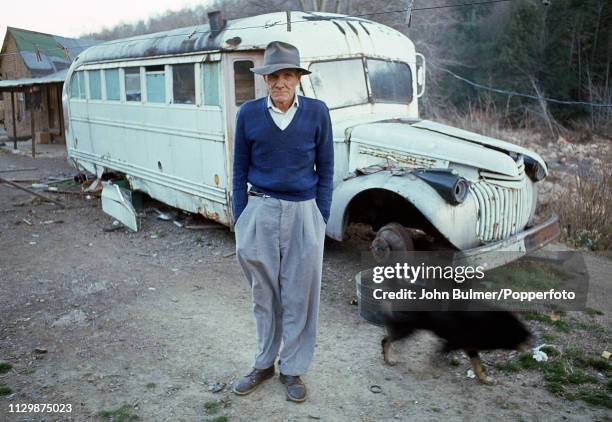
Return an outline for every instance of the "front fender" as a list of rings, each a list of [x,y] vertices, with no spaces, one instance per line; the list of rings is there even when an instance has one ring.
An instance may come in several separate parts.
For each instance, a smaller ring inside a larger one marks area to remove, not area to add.
[[[450,205],[428,184],[414,175],[409,173],[401,176],[393,175],[388,171],[382,171],[372,174],[355,177],[342,182],[334,189],[330,216],[327,226],[327,236],[342,242],[345,228],[346,211],[353,198],[360,193],[370,189],[384,189],[395,193],[401,196],[411,203],[451,244],[461,250],[479,245],[476,235],[477,205],[471,195],[467,195],[466,201],[458,205]]]

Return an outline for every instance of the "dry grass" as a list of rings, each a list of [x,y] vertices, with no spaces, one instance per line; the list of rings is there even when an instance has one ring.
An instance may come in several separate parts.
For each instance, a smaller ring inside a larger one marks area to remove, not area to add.
[[[575,176],[575,187],[569,188],[567,194],[549,206],[559,214],[565,240],[574,245],[600,251],[612,249],[612,167],[606,166],[600,169],[580,169]],[[609,163],[612,158],[612,154],[608,154],[607,158],[602,162]]]
[[[612,107],[590,107],[590,111],[589,118],[584,120],[583,124],[587,127],[590,132],[597,134],[603,137],[609,136],[612,131]],[[593,85],[589,77],[589,81],[585,87],[584,87],[589,96],[588,102],[600,104],[612,104],[612,89],[606,86],[601,86]]]
[[[453,126],[487,136],[498,138],[503,138],[504,133],[502,127],[507,124],[507,113],[500,111],[489,97],[483,96],[477,104],[469,104],[467,109],[463,110],[451,105],[444,106],[444,109],[436,108],[432,108],[429,119],[437,121],[441,121]]]
[[[489,95],[482,94],[475,103],[471,103],[464,109],[460,109],[452,105],[446,105],[442,108],[432,107],[426,117],[431,120],[440,121],[453,126],[487,136],[519,144],[524,146],[528,142],[533,142],[542,145],[556,141],[559,135],[569,137],[569,131],[556,122],[553,123],[553,133],[546,126],[545,121],[538,110],[530,108],[525,108],[521,110],[522,116],[519,122],[515,121],[517,112],[507,107],[499,107]],[[521,137],[517,138],[517,132],[521,132]],[[529,139],[522,139],[526,135]]]
[[[577,143],[589,143],[597,137],[608,138],[612,132],[612,107],[591,107],[587,115],[569,121],[561,122],[555,119],[548,109],[544,110],[536,103],[528,103],[518,106],[510,106],[510,101],[506,102],[505,106],[495,102],[491,93],[482,93],[465,107],[459,108],[447,101],[439,100],[430,100],[425,109],[426,118],[441,121],[454,126],[488,136],[515,142],[512,135],[513,131],[520,130],[531,133],[531,138],[541,145],[545,145],[551,142],[556,142],[559,136]],[[612,90],[608,90],[592,87],[590,94],[593,103],[612,104]]]

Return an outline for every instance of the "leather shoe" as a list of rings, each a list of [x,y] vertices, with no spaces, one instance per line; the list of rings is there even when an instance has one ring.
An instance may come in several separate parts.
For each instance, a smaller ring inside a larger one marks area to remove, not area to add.
[[[233,392],[238,395],[245,395],[250,393],[256,389],[262,382],[274,376],[275,371],[274,368],[274,364],[270,367],[265,369],[261,369],[253,368],[251,372],[246,375],[242,377],[234,384],[233,388]]]
[[[287,396],[286,394],[287,400],[298,402],[302,402],[306,400],[306,393],[307,395],[306,387],[300,376],[286,375],[280,373],[280,381],[285,385]]]

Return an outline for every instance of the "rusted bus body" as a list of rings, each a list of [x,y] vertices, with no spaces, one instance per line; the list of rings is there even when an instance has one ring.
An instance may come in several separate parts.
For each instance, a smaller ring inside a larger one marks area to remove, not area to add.
[[[289,29],[286,13],[275,13],[230,21],[219,29],[204,25],[109,42],[88,49],[77,58],[70,69],[64,91],[68,155],[75,165],[101,176],[106,170],[125,174],[133,189],[142,191],[170,205],[206,216],[232,227],[231,184],[233,130],[237,110],[244,101],[266,95],[264,81],[251,73],[248,68],[262,65],[264,47],[274,39],[290,43],[299,48],[303,66],[313,73],[302,77],[299,94],[324,100],[330,109],[333,124],[335,161],[334,198],[326,235],[341,241],[348,221],[363,221],[377,228],[392,221],[427,231],[460,251],[515,239],[515,244],[532,222],[537,198],[536,182],[547,175],[546,164],[538,155],[519,146],[419,118],[418,98],[423,94],[425,61],[408,38],[389,27],[364,19],[325,13],[291,12]],[[453,201],[436,182],[436,177],[460,179],[467,188],[461,201]]]

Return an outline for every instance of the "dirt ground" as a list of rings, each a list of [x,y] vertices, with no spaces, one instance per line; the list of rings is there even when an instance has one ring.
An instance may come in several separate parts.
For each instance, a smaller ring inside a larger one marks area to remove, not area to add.
[[[298,405],[286,401],[282,384],[275,377],[249,396],[237,397],[228,390],[231,383],[251,366],[255,344],[255,329],[248,288],[234,255],[234,235],[227,229],[189,230],[156,218],[155,213],[148,213],[139,232],[104,231],[114,220],[102,212],[99,199],[44,193],[62,200],[67,209],[39,202],[26,193],[0,183],[0,360],[13,364],[10,370],[0,375],[0,383],[12,391],[0,397],[0,421],[83,421],[104,420],[98,413],[129,405],[129,412],[144,421],[205,421],[209,420],[254,421],[411,421],[448,420],[452,421],[503,420],[545,421],[556,420],[610,420],[610,410],[548,392],[540,371],[503,372],[492,365],[513,357],[508,353],[484,354],[484,360],[497,385],[485,386],[466,376],[470,362],[458,354],[456,365],[432,366],[431,357],[436,347],[436,339],[423,333],[394,348],[401,363],[394,367],[383,366],[380,350],[381,329],[361,320],[354,305],[354,276],[359,266],[359,251],[367,247],[367,240],[356,235],[343,244],[327,239],[325,254],[318,341],[314,363],[305,378],[310,393],[307,402]],[[590,290],[589,305],[603,314],[588,316],[577,312],[574,318],[603,326],[603,336],[580,332],[559,335],[556,340],[561,347],[576,345],[598,353],[611,348],[609,333],[612,311],[610,279],[612,264],[607,258],[589,255]],[[0,149],[0,170],[35,167],[36,171],[0,173],[0,177],[15,179],[43,179],[49,176],[73,176],[75,170],[62,158],[30,158]],[[10,406],[19,403],[71,403],[72,413],[10,413]],[[529,321],[536,335],[534,345],[545,342],[537,337],[549,329],[538,322]]]

